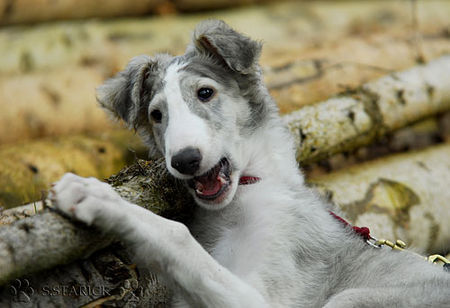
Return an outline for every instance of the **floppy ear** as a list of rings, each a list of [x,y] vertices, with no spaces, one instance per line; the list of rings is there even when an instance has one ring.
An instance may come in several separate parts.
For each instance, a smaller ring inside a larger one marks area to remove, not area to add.
[[[199,24],[194,31],[193,43],[197,51],[211,55],[217,58],[232,70],[244,74],[251,73],[257,65],[261,50],[261,43],[253,40],[235,31],[224,22],[219,20],[208,20]]]
[[[157,68],[157,61],[145,55],[141,55],[133,58],[128,64],[124,70],[120,72],[115,76],[109,79],[102,85],[97,88],[97,100],[101,106],[116,117],[124,120],[130,128],[137,128],[148,123],[147,109],[151,93],[151,75]]]

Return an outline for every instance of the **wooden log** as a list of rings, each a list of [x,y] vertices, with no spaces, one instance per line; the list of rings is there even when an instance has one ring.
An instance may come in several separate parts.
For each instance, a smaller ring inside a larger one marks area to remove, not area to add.
[[[95,137],[75,136],[51,140],[44,140],[0,148],[0,206],[7,208],[38,200],[42,197],[42,191],[48,190],[48,185],[58,179],[65,173],[70,171],[85,176],[94,176],[100,178],[105,178],[118,171],[127,163],[134,161],[136,153],[130,152],[134,148],[136,152],[141,153],[141,144],[137,137],[130,132],[122,130]]]
[[[9,144],[37,138],[62,136],[74,134],[97,133],[119,127],[113,124],[97,104],[95,100],[95,86],[101,84],[104,78],[99,70],[92,68],[79,68],[73,69],[67,67],[62,70],[35,74],[29,74],[17,76],[0,76],[0,107],[2,111],[0,115],[0,144]]]
[[[449,201],[450,193],[448,186],[450,182],[450,144],[444,144],[421,151],[394,155],[358,165],[339,171],[309,179],[309,182],[313,184],[341,208],[347,218],[355,225],[371,227],[371,235],[377,238],[386,238],[390,240],[402,239],[416,251],[425,252],[447,253],[450,248],[450,205]]]
[[[418,66],[404,72],[392,74],[368,83],[357,89],[312,106],[307,106],[284,116],[284,120],[295,137],[298,150],[297,159],[305,163],[313,162],[338,152],[349,150],[370,143],[388,131],[392,131],[431,115],[450,110],[450,56],[445,56],[422,66]]]
[[[103,237],[81,225],[72,223],[48,209],[31,217],[25,218],[0,227],[0,283],[5,284],[13,278],[25,275],[19,282],[29,283],[35,292],[28,297],[30,304],[43,303],[54,305],[76,304],[123,303],[124,297],[116,291],[128,285],[126,294],[132,294],[146,303],[155,294],[154,301],[165,301],[167,293],[157,284],[154,275],[144,272],[137,273],[128,257],[124,257],[124,250],[115,248],[92,255],[87,261],[78,262],[34,275],[32,273],[81,258],[113,241],[111,237]],[[450,166],[450,143],[419,152],[397,155],[324,177],[310,179],[310,182],[339,204],[342,210],[351,222],[371,227],[372,236],[392,239],[401,238],[414,245],[415,250],[446,249],[450,247],[449,217],[447,184],[450,180],[446,165]],[[146,163],[142,161],[109,180],[123,197],[165,216],[185,221],[191,215],[193,202],[182,186],[166,173],[163,163]],[[107,294],[98,294],[95,298],[74,292],[71,297],[60,293],[49,295],[44,288],[50,286],[60,287],[68,284],[66,275],[71,275],[71,285],[107,286]],[[0,298],[0,303],[12,303],[11,295],[6,293],[9,288],[3,288]],[[100,265],[103,264],[100,276],[96,269],[93,275],[88,274]],[[111,283],[111,276],[115,277],[115,284]],[[139,276],[147,281],[137,280]]]
[[[86,0],[59,0],[55,1],[45,0],[0,0],[0,25],[41,22],[46,21],[99,17],[105,17],[128,16],[142,15],[153,11],[161,4],[162,0],[99,0],[94,1]]]
[[[232,7],[264,2],[269,2],[274,0],[170,0],[133,0],[129,1],[123,0],[98,0],[94,1],[84,0],[59,0],[55,1],[45,0],[0,0],[0,25],[5,25],[29,23],[44,22],[48,21],[93,18],[106,18],[124,16],[137,16],[147,14],[172,14],[178,11],[187,11],[192,12]]]
[[[306,165],[302,166],[307,177],[315,177],[352,166],[393,154],[421,150],[434,145],[450,141],[450,112],[448,112],[437,116],[426,119],[390,133],[389,133],[373,143],[350,151],[346,151],[332,155],[325,159]]]
[[[411,23],[410,4],[406,2],[389,1],[380,6],[377,2],[368,1],[362,2],[347,1],[335,3],[305,2],[276,3],[269,5],[183,16],[109,20],[91,20],[83,22],[65,22],[36,25],[28,27],[5,27],[0,30],[0,73],[13,73],[60,68],[77,64],[102,63],[105,67],[122,68],[130,58],[139,54],[152,54],[163,51],[178,54],[184,51],[192,30],[199,21],[208,18],[222,19],[237,29],[256,39],[262,40],[266,46],[262,56],[262,64],[273,66],[284,66],[289,62],[311,58],[318,59],[332,59],[331,64],[344,61],[358,65],[365,64],[377,68],[397,70],[411,66],[415,63],[417,55],[411,41],[412,36],[416,32],[422,36],[423,42],[421,48],[425,48],[422,52],[425,60],[435,58],[439,49],[448,49],[448,16],[450,12],[450,2],[443,0],[429,0],[418,3],[419,18],[419,27],[415,29],[410,27]],[[387,47],[387,40],[391,44],[389,60],[383,60],[384,55],[380,55],[379,43]],[[367,46],[360,46],[361,41]]]
[[[19,220],[0,228],[0,284],[25,273],[40,270],[75,260],[92,252],[93,246],[99,248],[111,243],[113,238],[93,236],[92,229],[88,230],[78,223],[72,223],[55,212],[48,209],[44,209],[36,215]],[[185,190],[184,186],[168,174],[164,164],[160,161],[147,162],[140,161],[122,171],[108,180],[123,198],[148,209],[160,215],[185,222],[192,210],[193,202],[190,196]],[[5,217],[17,212],[17,208],[4,212]],[[18,257],[22,250],[27,250],[26,254]],[[98,231],[93,233],[98,235]]]

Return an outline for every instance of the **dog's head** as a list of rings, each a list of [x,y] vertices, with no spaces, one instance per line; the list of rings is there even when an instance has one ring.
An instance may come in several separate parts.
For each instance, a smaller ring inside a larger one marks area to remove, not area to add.
[[[137,130],[151,150],[151,154],[164,155],[169,172],[175,176],[186,181],[199,205],[212,209],[218,209],[227,205],[233,197],[246,162],[242,149],[242,139],[251,136],[266,119],[271,104],[266,102],[269,97],[263,84],[258,61],[262,45],[238,33],[221,21],[209,20],[198,25],[194,32],[193,41],[183,56],[156,55],[155,57],[139,56],[131,60],[125,69],[99,87],[97,93],[97,99],[102,106],[126,122],[128,126]]]

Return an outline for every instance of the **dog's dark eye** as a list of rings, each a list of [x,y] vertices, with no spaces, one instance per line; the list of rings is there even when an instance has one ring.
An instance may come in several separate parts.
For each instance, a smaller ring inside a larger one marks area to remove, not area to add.
[[[205,88],[200,88],[197,92],[197,96],[202,102],[206,102],[211,99],[214,93],[214,91],[213,89],[204,87]]]
[[[152,119],[155,123],[160,123],[162,119],[162,114],[160,110],[156,109],[154,110],[150,113],[150,115]]]

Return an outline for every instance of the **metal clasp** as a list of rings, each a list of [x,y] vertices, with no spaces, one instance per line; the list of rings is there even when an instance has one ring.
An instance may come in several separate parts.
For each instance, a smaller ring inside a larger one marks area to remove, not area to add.
[[[435,254],[436,255],[431,255],[426,258],[428,262],[433,263],[442,262],[444,264],[450,264],[450,260],[441,255]]]
[[[370,237],[370,238],[366,240],[366,243],[370,246],[374,248],[378,248],[377,249],[381,248],[381,246],[376,244],[378,241],[376,238]]]
[[[388,240],[384,239],[379,239],[381,240],[376,240],[374,244],[375,245],[379,247],[383,246],[384,245],[391,247],[394,250],[404,250],[406,247],[406,243],[401,240],[396,240],[396,242],[394,243]]]

